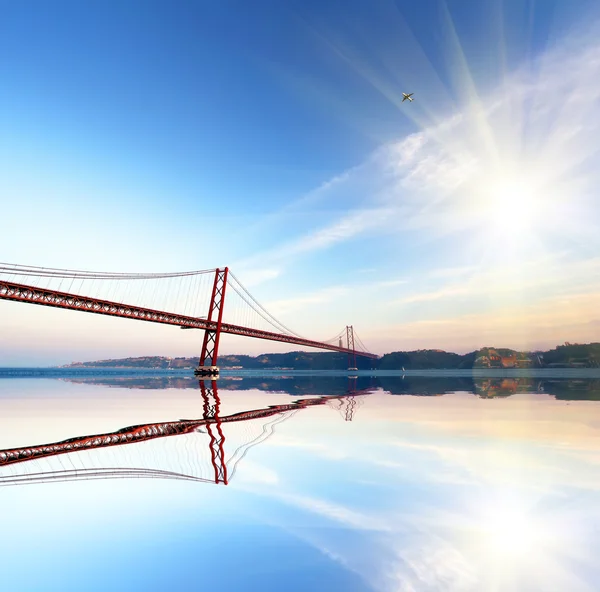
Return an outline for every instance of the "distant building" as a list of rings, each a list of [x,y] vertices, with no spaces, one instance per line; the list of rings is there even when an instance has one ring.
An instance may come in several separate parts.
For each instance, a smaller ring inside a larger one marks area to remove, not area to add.
[[[485,367],[489,368],[490,366],[490,362],[489,357],[484,355],[485,356],[480,356],[475,359],[474,364],[475,367]]]
[[[517,359],[515,354],[511,354],[510,356],[502,357],[501,358],[501,364],[503,368],[513,368],[518,367]]]
[[[494,349],[490,349],[489,348],[488,355],[490,362],[495,363],[501,362],[502,359],[499,353]]]

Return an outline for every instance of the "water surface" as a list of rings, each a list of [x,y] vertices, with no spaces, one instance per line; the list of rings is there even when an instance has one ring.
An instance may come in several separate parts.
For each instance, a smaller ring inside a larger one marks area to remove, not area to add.
[[[595,550],[600,542],[600,380],[588,377],[359,376],[353,379],[326,375],[224,377],[216,383],[201,383],[186,375],[144,375],[122,373],[0,380],[0,502],[3,509],[0,545],[3,589],[14,591],[66,591],[183,589],[244,590],[533,590],[599,590],[600,567]]]

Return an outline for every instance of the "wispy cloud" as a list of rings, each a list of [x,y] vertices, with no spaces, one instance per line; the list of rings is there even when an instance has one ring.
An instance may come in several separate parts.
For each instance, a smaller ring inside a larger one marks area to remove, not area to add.
[[[445,278],[450,277],[454,278],[459,277],[470,274],[478,269],[477,266],[470,266],[452,267],[435,269],[428,272],[428,276],[432,278]]]
[[[405,278],[398,278],[400,279],[388,280],[383,281],[375,283],[375,287],[394,287],[402,285],[409,283],[409,280]]]
[[[274,496],[290,504],[321,516],[351,528],[372,531],[389,531],[390,527],[381,516],[378,518],[371,515],[367,515],[336,503],[327,500],[309,496],[290,493],[275,493]]]
[[[275,485],[279,483],[279,476],[276,472],[269,468],[260,464],[254,462],[248,459],[244,459],[244,462],[239,464],[236,468],[236,480],[248,484],[261,484],[269,486]]]
[[[284,243],[271,250],[257,254],[245,260],[241,260],[236,264],[236,268],[247,268],[255,266],[260,262],[275,266],[283,266],[291,263],[301,256],[327,249],[339,243],[348,241],[366,233],[374,231],[384,225],[392,211],[389,207],[371,208],[365,208],[354,210],[328,225],[316,229],[309,233]]]
[[[347,295],[350,289],[345,286],[333,286],[306,294],[300,294],[299,296],[283,300],[272,301],[268,303],[268,307],[269,311],[276,315],[285,315],[305,308],[312,305],[320,305],[334,301]]]
[[[399,300],[398,303],[403,304],[410,304],[420,302],[430,302],[451,297],[462,296],[470,294],[468,285],[459,284],[444,287],[436,290],[412,294]]]
[[[600,291],[600,258],[595,257],[577,261],[567,257],[546,257],[506,266],[495,266],[489,269],[469,268],[463,268],[463,278],[457,279],[462,274],[450,269],[448,275],[453,279],[439,287],[409,294],[396,301],[398,305],[464,298],[491,297],[497,301],[515,294],[526,300],[548,296],[559,292],[576,294]],[[444,277],[443,273],[437,271],[429,277]]]
[[[380,330],[378,336],[387,346],[396,349],[415,349],[434,346],[453,351],[469,351],[483,346],[498,345],[520,349],[531,349],[546,348],[565,341],[594,342],[598,340],[600,290],[594,292],[559,295],[538,301],[497,303],[495,307],[484,312],[444,316],[434,315],[424,319],[395,324]]]
[[[383,208],[355,211],[335,223],[320,229],[285,246],[281,252],[284,257],[293,256],[317,250],[322,250],[340,242],[348,240],[370,229],[374,229],[385,221],[390,211]]]
[[[243,270],[240,276],[240,280],[244,286],[249,287],[258,285],[270,280],[278,278],[281,274],[280,269],[269,268],[258,269],[247,269]]]
[[[295,438],[284,435],[280,435],[277,439],[270,442],[270,446],[290,448],[310,452],[318,456],[332,460],[338,461],[347,458],[347,454],[344,452],[326,445],[320,442],[313,441],[299,438]]]

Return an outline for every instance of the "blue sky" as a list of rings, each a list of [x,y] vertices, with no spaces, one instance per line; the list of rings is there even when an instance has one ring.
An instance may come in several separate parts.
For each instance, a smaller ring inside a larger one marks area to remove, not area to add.
[[[563,341],[593,341],[600,324],[596,303],[600,288],[598,256],[598,150],[600,73],[597,6],[591,1],[343,1],[259,2],[2,2],[0,48],[0,193],[2,218],[1,259],[11,263],[110,271],[172,271],[229,265],[265,306],[300,334],[325,339],[351,322],[368,345],[377,352],[430,346],[465,352],[486,344],[539,348]],[[5,363],[59,362],[83,355],[190,354],[194,342],[176,332],[89,319],[74,314],[1,303],[0,355]],[[223,341],[224,351],[263,352],[265,343]],[[401,92],[415,92],[415,102],[400,104]],[[117,347],[109,344],[116,331],[121,338]]]

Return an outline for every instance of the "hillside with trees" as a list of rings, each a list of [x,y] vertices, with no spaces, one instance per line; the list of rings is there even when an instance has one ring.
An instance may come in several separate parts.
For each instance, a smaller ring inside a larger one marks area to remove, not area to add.
[[[600,343],[582,344],[566,343],[548,351],[522,352],[505,348],[486,347],[466,354],[459,354],[436,349],[390,352],[375,361],[357,356],[356,361],[358,370],[380,369],[384,370],[470,369],[475,368],[551,368],[564,367],[569,368],[600,367]],[[258,370],[263,369],[302,370],[344,370],[348,368],[348,359],[346,354],[335,352],[299,352],[262,354],[258,356],[240,355],[224,355],[219,358],[220,369]],[[186,357],[175,358],[156,356],[145,357],[116,359],[87,362],[76,362],[62,367],[68,368],[91,367],[164,369],[194,369],[198,362],[197,357]]]

